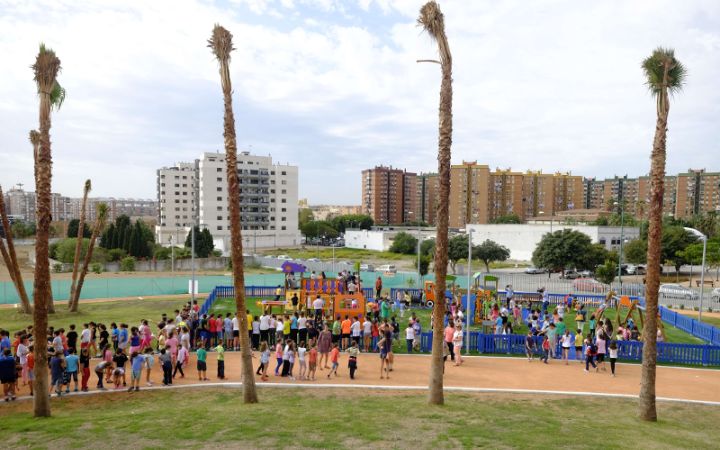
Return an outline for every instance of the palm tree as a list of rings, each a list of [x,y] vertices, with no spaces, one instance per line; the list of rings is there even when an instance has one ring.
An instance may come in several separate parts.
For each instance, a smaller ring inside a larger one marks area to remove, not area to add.
[[[49,231],[52,218],[51,205],[52,158],[50,137],[51,119],[51,110],[61,105],[64,98],[64,92],[55,79],[61,68],[61,63],[53,51],[41,44],[33,69],[39,97],[39,125],[40,141],[35,164],[36,168],[36,214],[37,218],[35,275],[34,280],[34,334],[40,337],[45,335],[48,325],[48,308],[52,294],[51,290],[49,260]],[[38,370],[35,376],[34,417],[50,417],[50,405],[48,396],[44,395],[48,390],[48,370]],[[47,348],[39,342],[34,347],[34,357],[38,368],[47,367]]]
[[[643,351],[641,383],[639,399],[639,415],[642,420],[657,421],[655,388],[656,380],[656,348],[659,284],[661,257],[661,246],[664,181],[666,158],[666,138],[669,108],[669,95],[678,91],[682,88],[686,70],[681,63],[676,60],[672,49],[657,48],[641,65],[647,78],[647,84],[657,103],[657,118],[651,158],[650,180],[649,217],[646,287],[646,316],[643,337],[644,346]]]
[[[15,251],[11,228],[4,201],[4,194],[0,186],[0,213],[2,225],[7,243],[7,249],[1,237],[0,240],[0,252],[7,268],[12,281],[16,288],[21,304],[22,313],[29,314],[33,311],[29,301]]]
[[[29,133],[29,139],[33,147],[34,161],[34,179],[37,186],[38,180],[38,157],[40,149],[40,140],[41,136],[39,131],[35,130],[31,130]],[[55,86],[51,94],[51,103],[58,109],[64,100],[65,92],[56,81]],[[51,291],[50,296],[47,302],[47,309],[49,313],[55,313],[53,296]]]
[[[442,77],[440,92],[438,168],[439,178],[439,194],[436,223],[437,231],[434,261],[436,298],[441,299],[445,298],[447,268],[448,262],[448,234],[451,150],[452,136],[452,59],[445,32],[444,17],[436,1],[430,1],[421,8],[418,22],[438,44]],[[443,320],[445,312],[444,302],[437,301],[433,309],[433,338],[429,390],[429,404],[444,404],[443,381]]]
[[[90,263],[92,259],[94,248],[97,238],[101,234],[105,227],[108,214],[108,206],[104,203],[99,203],[96,208],[96,220],[92,232],[88,248],[79,277],[76,288],[73,292],[74,295],[69,299],[72,305],[71,312],[78,312],[79,299],[84,281],[87,274]]]
[[[77,312],[77,305],[75,293],[79,263],[83,242],[85,219],[86,221],[86,208],[88,196],[91,189],[91,180],[87,179],[85,183],[83,193],[83,197],[79,221],[77,239],[74,257],[73,272],[70,293],[70,300],[68,303],[68,309],[72,312]]]
[[[252,358],[249,339],[245,300],[245,289],[240,209],[240,201],[239,182],[237,168],[237,148],[234,115],[232,105],[232,93],[230,73],[229,68],[230,54],[234,49],[232,45],[232,34],[224,28],[216,24],[208,44],[218,61],[224,102],[224,140],[226,152],[226,167],[228,186],[228,207],[230,216],[231,236],[231,259],[233,272],[236,307],[238,315],[242,364],[242,376],[244,403],[257,403],[258,401],[252,364]]]

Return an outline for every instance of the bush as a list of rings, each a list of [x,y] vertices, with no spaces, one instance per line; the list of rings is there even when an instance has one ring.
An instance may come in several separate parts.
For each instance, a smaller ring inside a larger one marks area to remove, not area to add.
[[[57,273],[62,273],[63,271],[63,265],[60,263],[57,263],[53,264],[53,271]]]
[[[127,251],[123,249],[117,248],[112,249],[108,250],[108,255],[109,261],[113,262],[120,261],[126,257],[127,255]]]
[[[64,263],[74,263],[75,250],[77,238],[67,238],[59,241],[55,249],[55,259]],[[87,253],[89,246],[89,239],[83,239],[80,256],[80,260],[82,261]]]
[[[135,271],[135,258],[131,256],[130,256],[123,258],[120,262],[120,270],[124,272],[131,272]]]
[[[212,251],[212,256],[215,257],[222,257],[222,251],[216,249]]]
[[[390,246],[389,251],[393,253],[408,254],[413,254],[416,252],[417,242],[418,244],[417,238],[406,232],[399,232],[393,240],[393,244]]]
[[[102,264],[96,262],[91,265],[91,269],[93,273],[98,274],[102,273],[103,269],[103,268]]]
[[[163,247],[159,245],[156,245],[153,254],[156,260],[164,260],[171,259],[172,253],[172,249],[169,247]]]
[[[56,256],[57,249],[59,244],[59,242],[54,242],[49,245],[49,257],[52,259],[57,259]]]
[[[679,307],[679,309],[684,310],[685,308],[684,304],[680,304]]]
[[[699,311],[699,307],[696,306],[694,307],[693,308],[694,311]]]

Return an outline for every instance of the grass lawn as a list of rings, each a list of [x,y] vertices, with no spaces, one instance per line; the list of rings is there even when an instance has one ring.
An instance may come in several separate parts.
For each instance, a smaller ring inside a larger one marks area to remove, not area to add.
[[[206,448],[209,443],[227,448],[363,448],[463,448],[478,447],[507,448],[547,448],[569,445],[573,448],[626,448],[631,445],[646,448],[716,448],[720,433],[716,425],[720,418],[720,406],[658,403],[659,423],[644,423],[635,418],[636,402],[630,400],[495,394],[447,394],[445,406],[428,407],[425,394],[385,391],[360,393],[356,390],[259,389],[261,404],[243,405],[240,389],[206,389],[158,391],[52,400],[53,418],[33,419],[31,402],[12,403],[0,409],[7,448],[77,448],[78,442],[92,442],[114,448]]]

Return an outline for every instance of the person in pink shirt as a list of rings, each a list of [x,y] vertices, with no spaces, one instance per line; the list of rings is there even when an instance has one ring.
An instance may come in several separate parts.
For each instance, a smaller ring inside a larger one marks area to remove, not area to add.
[[[172,365],[175,366],[177,360],[178,350],[178,344],[179,344],[174,332],[171,332],[168,339],[166,340],[165,345],[170,348],[170,353],[172,360]]]
[[[447,344],[449,350],[450,358],[451,356],[451,361],[455,361],[454,347],[453,340],[455,329],[454,325],[453,320],[448,320],[448,324],[444,331],[444,340]]]
[[[143,352],[145,348],[151,347],[152,337],[152,331],[148,324],[148,320],[143,320],[140,329],[142,337],[141,344],[141,349]]]
[[[224,329],[223,319],[219,313],[215,320],[215,325],[217,340],[217,344],[221,344],[223,341],[223,327]]]

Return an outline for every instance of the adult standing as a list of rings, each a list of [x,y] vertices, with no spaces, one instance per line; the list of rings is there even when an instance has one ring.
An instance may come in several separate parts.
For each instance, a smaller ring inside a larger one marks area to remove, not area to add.
[[[316,323],[320,323],[322,319],[323,309],[325,304],[324,299],[321,298],[320,294],[317,294],[316,298],[313,302],[313,308],[315,312],[315,317],[314,319]]]
[[[261,342],[269,342],[269,331],[268,333],[269,328],[270,316],[265,312],[263,312],[259,319],[260,337]]]
[[[447,344],[449,352],[451,359],[451,361],[455,361],[455,357],[453,340],[455,331],[454,321],[449,319],[447,325],[444,331],[444,339]]]
[[[389,301],[386,299],[382,299],[382,302],[380,306],[380,314],[381,318],[384,322],[388,320],[390,316],[390,312]]]
[[[382,288],[383,288],[383,284],[381,276],[378,276],[375,283],[375,289],[376,293],[375,298],[377,299],[381,298]]]
[[[320,333],[317,346],[320,354],[320,359],[318,365],[320,369],[327,368],[329,369],[328,362],[328,356],[332,346],[333,338],[332,334],[328,328],[329,327],[324,327]],[[323,358],[324,360],[324,367],[323,364]]]
[[[297,320],[298,332],[298,342],[307,342],[307,337],[308,333],[307,326],[307,319],[304,312],[301,312]]]
[[[511,284],[506,285],[506,304],[508,309],[510,309],[510,303],[514,296],[514,292]]]

